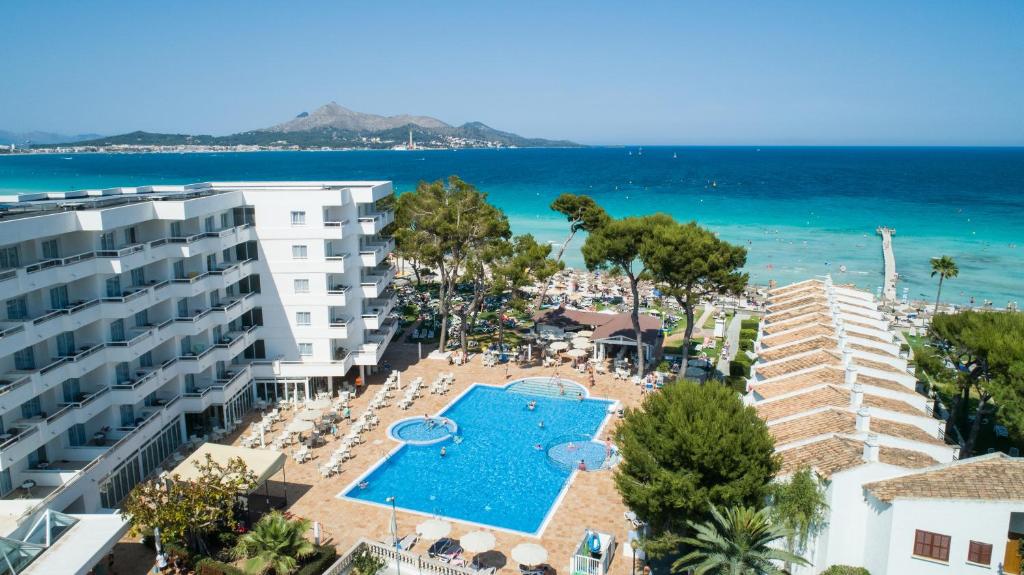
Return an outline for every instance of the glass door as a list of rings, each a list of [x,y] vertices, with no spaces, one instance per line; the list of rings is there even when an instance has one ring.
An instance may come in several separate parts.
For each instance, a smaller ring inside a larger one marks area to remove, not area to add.
[[[65,403],[72,403],[77,401],[80,393],[80,383],[78,378],[72,378],[65,380],[62,384],[62,389],[63,399]]]
[[[56,338],[59,356],[64,357],[73,356],[75,353],[75,342],[74,333],[70,331],[60,333]]]
[[[49,289],[50,299],[50,303],[51,309],[66,309],[69,305],[69,299],[67,285],[62,285]]]
[[[110,333],[111,341],[116,342],[121,342],[125,341],[125,334],[124,319],[118,319],[110,323]]]

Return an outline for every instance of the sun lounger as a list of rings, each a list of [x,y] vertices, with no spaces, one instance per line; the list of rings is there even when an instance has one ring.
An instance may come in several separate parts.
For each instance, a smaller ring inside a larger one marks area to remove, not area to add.
[[[415,534],[409,534],[396,541],[393,542],[393,546],[397,549],[401,551],[409,551],[415,544],[418,540],[418,536]]]
[[[635,512],[631,511],[626,511],[624,513],[624,517],[636,530],[642,527],[646,524],[639,519]]]

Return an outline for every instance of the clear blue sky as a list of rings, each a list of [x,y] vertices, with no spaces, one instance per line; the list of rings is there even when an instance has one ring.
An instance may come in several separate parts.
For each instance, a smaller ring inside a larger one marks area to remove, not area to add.
[[[182,1],[168,2],[6,2],[0,15],[0,130],[117,133],[134,130],[223,134],[271,125],[332,100],[361,112],[430,114],[453,124],[476,120],[527,136],[566,138],[592,144],[825,144],[1024,145],[1024,2],[1017,0],[662,2],[523,1],[331,2]]]

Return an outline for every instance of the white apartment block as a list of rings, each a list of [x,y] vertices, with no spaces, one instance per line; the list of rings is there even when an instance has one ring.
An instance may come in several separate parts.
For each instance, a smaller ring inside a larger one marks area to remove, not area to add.
[[[126,528],[120,515],[111,513],[135,484],[158,471],[162,463],[186,440],[234,428],[258,400],[299,399],[349,383],[377,366],[398,325],[388,316],[396,301],[389,287],[395,272],[387,261],[394,244],[380,233],[393,221],[391,182],[229,182],[0,196],[0,424],[0,573],[84,573],[101,558]],[[53,546],[59,533],[64,545]]]

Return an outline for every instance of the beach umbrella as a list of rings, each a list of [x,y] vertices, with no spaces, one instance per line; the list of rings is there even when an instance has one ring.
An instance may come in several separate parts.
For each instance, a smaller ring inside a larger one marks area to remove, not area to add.
[[[566,350],[569,346],[568,342],[560,341],[555,341],[549,345],[549,349],[556,352],[562,351]]]
[[[481,553],[493,549],[496,541],[494,535],[485,531],[475,531],[460,537],[459,541],[464,550],[473,553]]]
[[[432,540],[440,539],[446,537],[451,531],[452,527],[450,523],[439,519],[429,519],[416,525],[416,531],[419,536],[425,539]]]
[[[548,554],[545,548],[535,543],[522,543],[511,549],[511,555],[512,559],[521,564],[529,566],[534,566],[545,562],[548,558]]]
[[[297,419],[289,424],[286,429],[287,431],[295,433],[299,433],[311,431],[315,427],[312,421]]]
[[[593,336],[593,331],[589,330],[586,330],[582,331],[576,333],[577,337],[582,337],[589,338]]]
[[[321,418],[322,416],[322,411],[318,410],[308,410],[300,412],[296,415],[296,419],[311,422]]]
[[[588,356],[588,350],[576,348],[568,351],[566,355],[573,358],[582,358]]]
[[[571,340],[572,345],[574,348],[583,349],[589,348],[592,344],[589,338],[581,337],[577,337]]]

